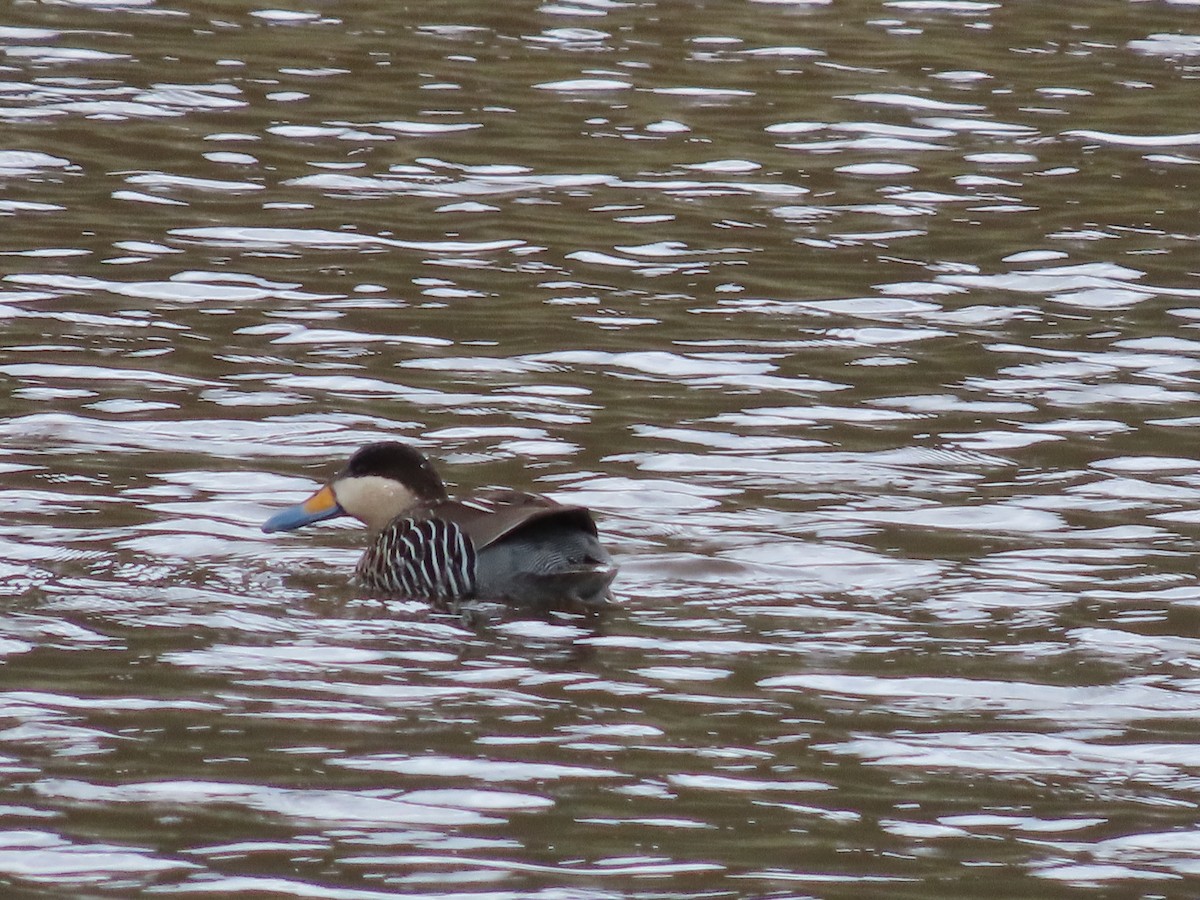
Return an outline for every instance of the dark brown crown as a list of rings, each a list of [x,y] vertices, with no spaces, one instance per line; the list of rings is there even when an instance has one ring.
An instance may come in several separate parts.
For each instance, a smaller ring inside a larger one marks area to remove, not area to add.
[[[445,499],[447,495],[443,482],[430,462],[416,449],[399,442],[380,442],[365,445],[353,454],[340,474],[339,478],[375,476],[386,478],[404,485],[421,501],[430,501]]]

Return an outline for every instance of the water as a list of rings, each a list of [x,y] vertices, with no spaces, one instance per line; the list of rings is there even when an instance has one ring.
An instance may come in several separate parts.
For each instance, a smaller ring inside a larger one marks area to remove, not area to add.
[[[464,3],[235,9],[183,2],[15,4],[0,24],[0,270],[3,484],[0,880],[11,895],[546,898],[1185,896],[1200,870],[1198,747],[1200,465],[1194,447],[1200,364],[1195,86],[1200,44],[1191,3],[1106,3],[1067,8],[982,2],[761,3],[685,6],[568,0],[513,8]],[[347,524],[265,537],[258,524],[329,476],[357,445],[389,436],[418,443],[459,490],[505,484],[592,506],[620,566],[617,608],[601,622],[567,616],[464,621],[419,603],[366,601],[347,584],[363,535]]]

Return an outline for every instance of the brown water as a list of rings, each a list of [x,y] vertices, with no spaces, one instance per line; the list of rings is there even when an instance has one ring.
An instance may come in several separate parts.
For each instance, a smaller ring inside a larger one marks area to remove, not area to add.
[[[1194,3],[796,2],[677,4],[550,0],[543,4],[304,4],[284,10],[182,0],[10,4],[0,20],[0,359],[3,492],[0,884],[9,895],[543,898],[1194,896],[1200,871],[1200,635],[1199,279],[1200,27]],[[354,446],[388,436],[417,442],[460,490],[501,483],[591,505],[620,564],[619,607],[600,624],[572,617],[464,622],[414,602],[368,602],[347,584],[363,535],[334,525],[268,538],[258,524],[332,473]]]

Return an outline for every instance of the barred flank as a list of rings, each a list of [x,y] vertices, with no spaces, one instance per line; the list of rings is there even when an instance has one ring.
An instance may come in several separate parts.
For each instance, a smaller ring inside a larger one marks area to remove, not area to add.
[[[448,600],[460,600],[472,596],[475,591],[476,554],[472,543],[458,525],[440,520],[400,518],[390,523],[377,537],[361,558],[356,571],[357,578],[363,587],[397,598]]]

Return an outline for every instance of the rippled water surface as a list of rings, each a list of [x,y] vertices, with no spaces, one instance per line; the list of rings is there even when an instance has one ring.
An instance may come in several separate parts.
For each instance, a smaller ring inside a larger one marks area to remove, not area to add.
[[[267,8],[161,0],[12,3],[0,21],[0,470],[3,474],[0,888],[14,895],[560,898],[1191,896],[1200,877],[1200,583],[1196,568],[1200,507],[1199,20],[1194,2],[1015,3],[927,0],[678,4],[581,0],[520,4],[346,2]],[[364,535],[347,524],[266,537],[258,524],[326,479],[355,446],[390,436],[416,442],[460,491],[501,483],[592,506],[620,567],[617,607],[605,617],[455,617],[417,602],[378,603],[348,583]]]

